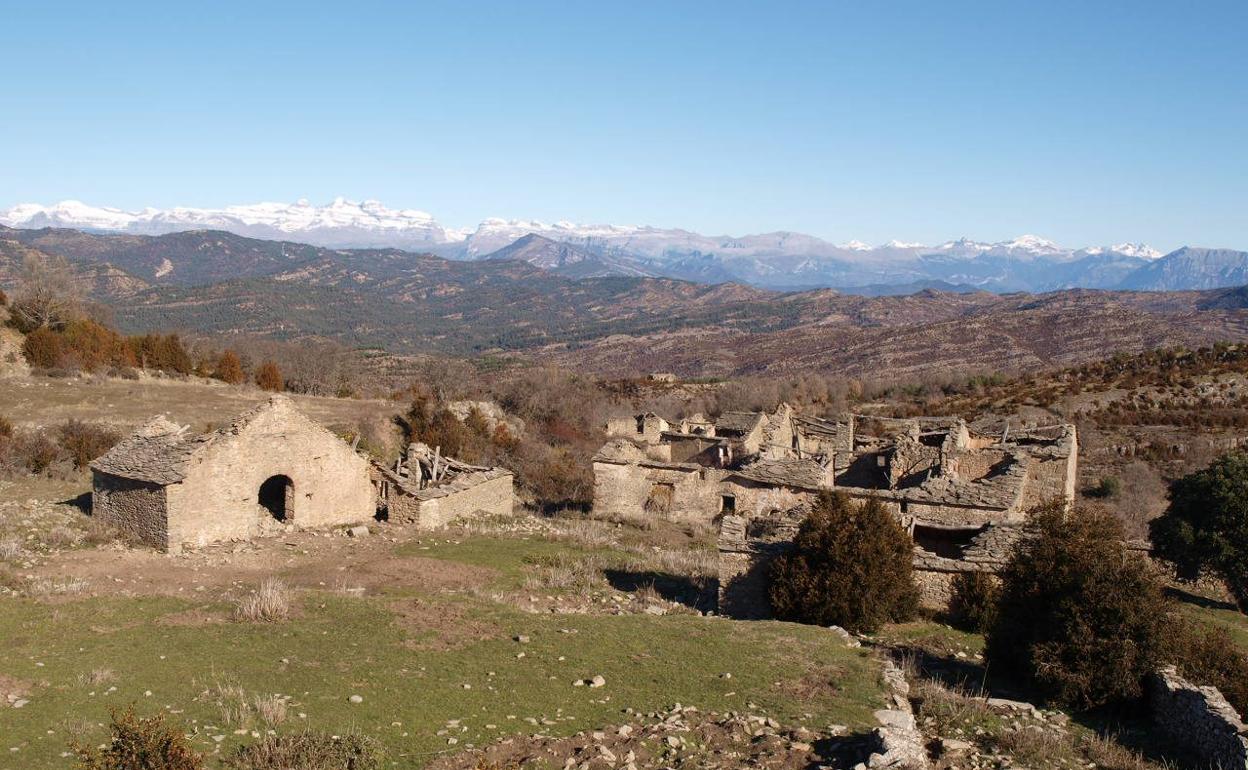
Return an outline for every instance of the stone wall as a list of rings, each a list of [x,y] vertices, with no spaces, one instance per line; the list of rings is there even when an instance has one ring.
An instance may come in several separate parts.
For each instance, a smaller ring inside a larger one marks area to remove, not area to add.
[[[764,619],[772,616],[768,587],[771,564],[775,558],[791,549],[793,540],[800,522],[800,516],[793,511],[764,520],[768,526],[764,532],[749,531],[758,527],[758,519],[745,515],[726,515],[721,519],[719,545],[719,578],[718,613],[730,617],[748,619]]]
[[[428,488],[407,494],[394,483],[388,484],[387,503],[389,521],[415,525],[422,530],[438,529],[457,519],[483,515],[510,515],[514,507],[513,475],[501,468],[462,475],[443,485]]]
[[[1224,770],[1248,768],[1248,727],[1216,688],[1196,686],[1180,677],[1174,667],[1164,667],[1152,678],[1149,695],[1153,721],[1172,740],[1198,755],[1212,766]]]
[[[238,426],[235,433],[219,437],[191,458],[184,480],[166,488],[170,549],[180,545],[199,546],[216,541],[252,538],[274,525],[271,515],[257,503],[259,488],[266,479],[278,475],[288,476],[293,483],[293,497],[286,521],[302,528],[360,523],[374,518],[377,504],[367,461],[329,431],[299,413],[287,399],[274,399],[271,406]]]
[[[594,508],[597,514],[607,516],[634,517],[644,515],[658,515],[674,521],[708,523],[720,513],[721,483],[726,475],[725,471],[693,465],[688,466],[635,463],[595,462],[593,466],[595,478]],[[671,489],[667,510],[646,512],[646,504],[657,485],[669,485]]]
[[[120,477],[94,470],[93,478],[92,516],[113,526],[142,543],[162,550],[168,548],[169,540],[165,488],[153,483]]]

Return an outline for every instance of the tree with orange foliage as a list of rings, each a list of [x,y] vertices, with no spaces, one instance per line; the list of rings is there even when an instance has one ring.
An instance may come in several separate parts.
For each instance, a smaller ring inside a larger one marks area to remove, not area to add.
[[[260,365],[256,372],[255,379],[256,383],[261,389],[272,392],[280,392],[284,390],[284,380],[276,363],[271,360],[267,360]]]
[[[239,356],[232,350],[226,350],[219,358],[212,376],[217,379],[230,384],[238,384],[244,382],[246,378]]]

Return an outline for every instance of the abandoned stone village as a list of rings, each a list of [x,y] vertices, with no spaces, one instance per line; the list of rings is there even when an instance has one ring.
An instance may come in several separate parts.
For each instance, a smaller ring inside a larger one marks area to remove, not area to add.
[[[789,548],[808,509],[822,491],[837,490],[856,500],[878,499],[913,538],[913,566],[923,605],[934,610],[948,609],[958,574],[995,572],[1004,566],[1031,509],[1046,504],[1073,505],[1078,453],[1076,429],[1070,424],[1017,428],[1004,424],[970,424],[958,418],[886,418],[848,413],[828,420],[802,415],[784,404],[772,413],[726,412],[713,420],[699,415],[671,421],[650,412],[611,420],[604,426],[609,439],[592,458],[597,517],[654,518],[707,525],[718,541],[718,613],[741,619],[769,618],[768,575],[770,561]],[[172,551],[264,536],[291,528],[351,528],[379,519],[420,530],[438,529],[468,518],[511,515],[516,505],[511,471],[474,465],[443,455],[440,448],[413,442],[394,464],[382,465],[300,412],[288,397],[275,396],[218,429],[197,435],[161,416],[151,420],[93,463],[93,514],[153,548]],[[1158,672],[1153,695],[1155,724],[1174,740],[1223,767],[1248,765],[1248,729],[1215,689],[1193,685],[1170,669]],[[922,743],[907,710],[893,739],[882,740],[882,756],[923,757]]]
[[[768,615],[766,565],[789,544],[814,498],[823,490],[839,490],[858,500],[873,497],[883,502],[913,537],[915,574],[924,606],[943,610],[950,601],[954,576],[967,572],[994,572],[1004,564],[1029,509],[1056,500],[1070,506],[1075,493],[1077,438],[1073,424],[1024,429],[975,430],[958,418],[886,419],[847,414],[833,421],[802,416],[785,404],[772,414],[729,412],[712,421],[699,415],[673,422],[651,413],[609,422],[606,432],[613,437],[594,457],[595,510],[604,515],[626,515],[640,511],[677,520],[715,524],[719,532],[721,613],[754,619]]]
[[[993,572],[1003,564],[1029,509],[1055,500],[1073,502],[1078,440],[1071,424],[1025,429],[974,429],[957,418],[886,419],[847,414],[833,421],[803,416],[785,404],[772,413],[728,412],[711,421],[699,415],[673,422],[649,413],[608,422],[609,440],[593,458],[597,515],[648,516],[710,525],[719,533],[720,613],[746,618],[767,617],[767,563],[788,545],[813,499],[823,490],[840,490],[856,499],[878,498],[915,539],[914,563],[924,605],[939,609],[948,605],[954,576],[967,572]],[[514,507],[513,475],[505,469],[473,466],[415,442],[393,466],[381,465],[298,411],[288,397],[275,396],[226,425],[205,434],[194,434],[160,416],[150,421],[93,463],[93,513],[148,545],[165,551],[255,537],[287,527],[314,528],[358,525],[377,519],[429,530],[472,516],[510,514]]]

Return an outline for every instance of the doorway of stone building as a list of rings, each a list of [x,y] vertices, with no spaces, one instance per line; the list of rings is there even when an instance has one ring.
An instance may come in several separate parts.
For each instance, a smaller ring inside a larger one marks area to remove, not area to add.
[[[287,522],[291,520],[293,513],[294,491],[293,481],[287,475],[274,475],[265,480],[261,485],[258,494],[258,502],[276,521]]]

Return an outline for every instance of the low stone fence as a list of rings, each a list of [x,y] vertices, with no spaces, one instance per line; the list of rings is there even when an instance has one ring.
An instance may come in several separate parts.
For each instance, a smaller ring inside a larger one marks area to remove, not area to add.
[[[1199,756],[1213,767],[1225,770],[1243,770],[1248,767],[1248,729],[1238,713],[1226,700],[1216,688],[1197,686],[1180,677],[1172,665],[1159,670],[1152,678],[1150,685],[1150,705],[1154,722],[1171,740]]]

